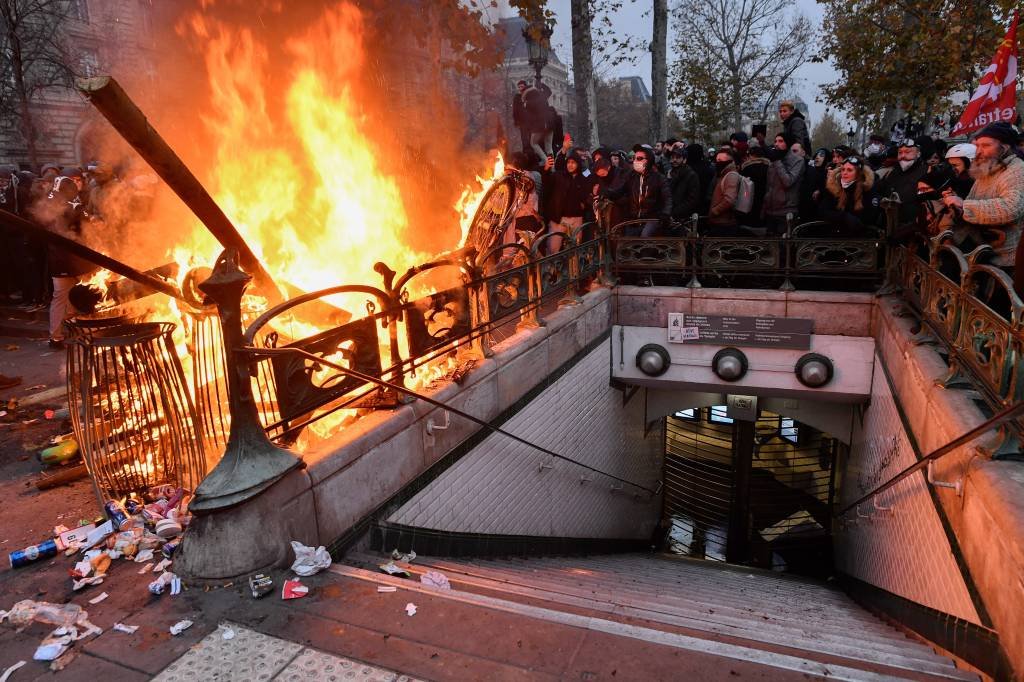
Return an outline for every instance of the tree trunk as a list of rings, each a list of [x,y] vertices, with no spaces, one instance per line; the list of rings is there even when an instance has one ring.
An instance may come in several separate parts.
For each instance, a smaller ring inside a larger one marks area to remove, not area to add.
[[[652,99],[649,132],[649,141],[653,142],[667,138],[667,46],[668,4],[667,0],[653,0],[653,35],[651,44],[652,60]]]
[[[590,149],[599,145],[599,139],[595,90],[593,74],[591,13],[590,0],[571,0],[571,17],[574,83],[576,108],[576,119],[578,122],[577,145]]]

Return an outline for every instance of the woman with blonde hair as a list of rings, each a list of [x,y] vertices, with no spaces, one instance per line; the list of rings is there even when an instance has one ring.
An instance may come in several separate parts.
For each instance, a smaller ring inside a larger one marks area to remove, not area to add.
[[[875,177],[874,173],[859,156],[846,157],[840,165],[829,173],[825,183],[825,190],[821,196],[818,212],[819,219],[831,224],[840,236],[857,236],[864,233],[874,222],[876,211],[873,200]]]

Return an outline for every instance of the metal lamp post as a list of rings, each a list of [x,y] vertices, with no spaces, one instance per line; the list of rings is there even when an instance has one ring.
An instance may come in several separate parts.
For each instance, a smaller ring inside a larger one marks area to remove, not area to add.
[[[541,72],[548,62],[548,55],[550,48],[550,41],[553,31],[551,26],[545,22],[532,22],[523,29],[522,33],[527,45],[530,65],[534,68],[536,81],[541,80]]]

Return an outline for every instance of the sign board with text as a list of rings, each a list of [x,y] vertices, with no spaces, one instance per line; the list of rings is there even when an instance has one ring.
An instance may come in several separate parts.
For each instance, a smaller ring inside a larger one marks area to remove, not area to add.
[[[740,346],[782,348],[801,350],[810,350],[810,337],[813,331],[813,319],[789,318],[668,313],[668,342],[675,343],[706,344]]]

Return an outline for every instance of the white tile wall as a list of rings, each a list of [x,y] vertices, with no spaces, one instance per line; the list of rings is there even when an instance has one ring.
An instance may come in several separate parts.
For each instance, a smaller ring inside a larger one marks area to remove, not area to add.
[[[916,602],[980,624],[980,620],[972,602],[929,492],[925,477],[922,473],[913,475],[879,496],[879,506],[892,506],[892,512],[877,512],[870,501],[861,506],[861,513],[872,518],[858,518],[854,510],[843,518],[857,522],[839,525],[835,542],[837,568],[848,574]],[[841,506],[848,505],[917,460],[902,424],[880,360],[876,354],[870,407],[865,412],[863,423],[856,422],[850,457],[843,481]],[[938,490],[939,495],[954,495],[953,490]]]
[[[639,500],[634,495],[636,489],[538,451],[500,434],[492,434],[390,517],[389,521],[416,527],[459,532],[587,538],[648,538],[658,517],[661,500],[641,491]],[[638,393],[626,407],[622,407],[622,394],[608,386],[608,342],[601,344],[504,424],[503,429],[551,450],[650,488],[656,488],[660,476],[663,446],[660,427],[643,437],[643,392]]]

